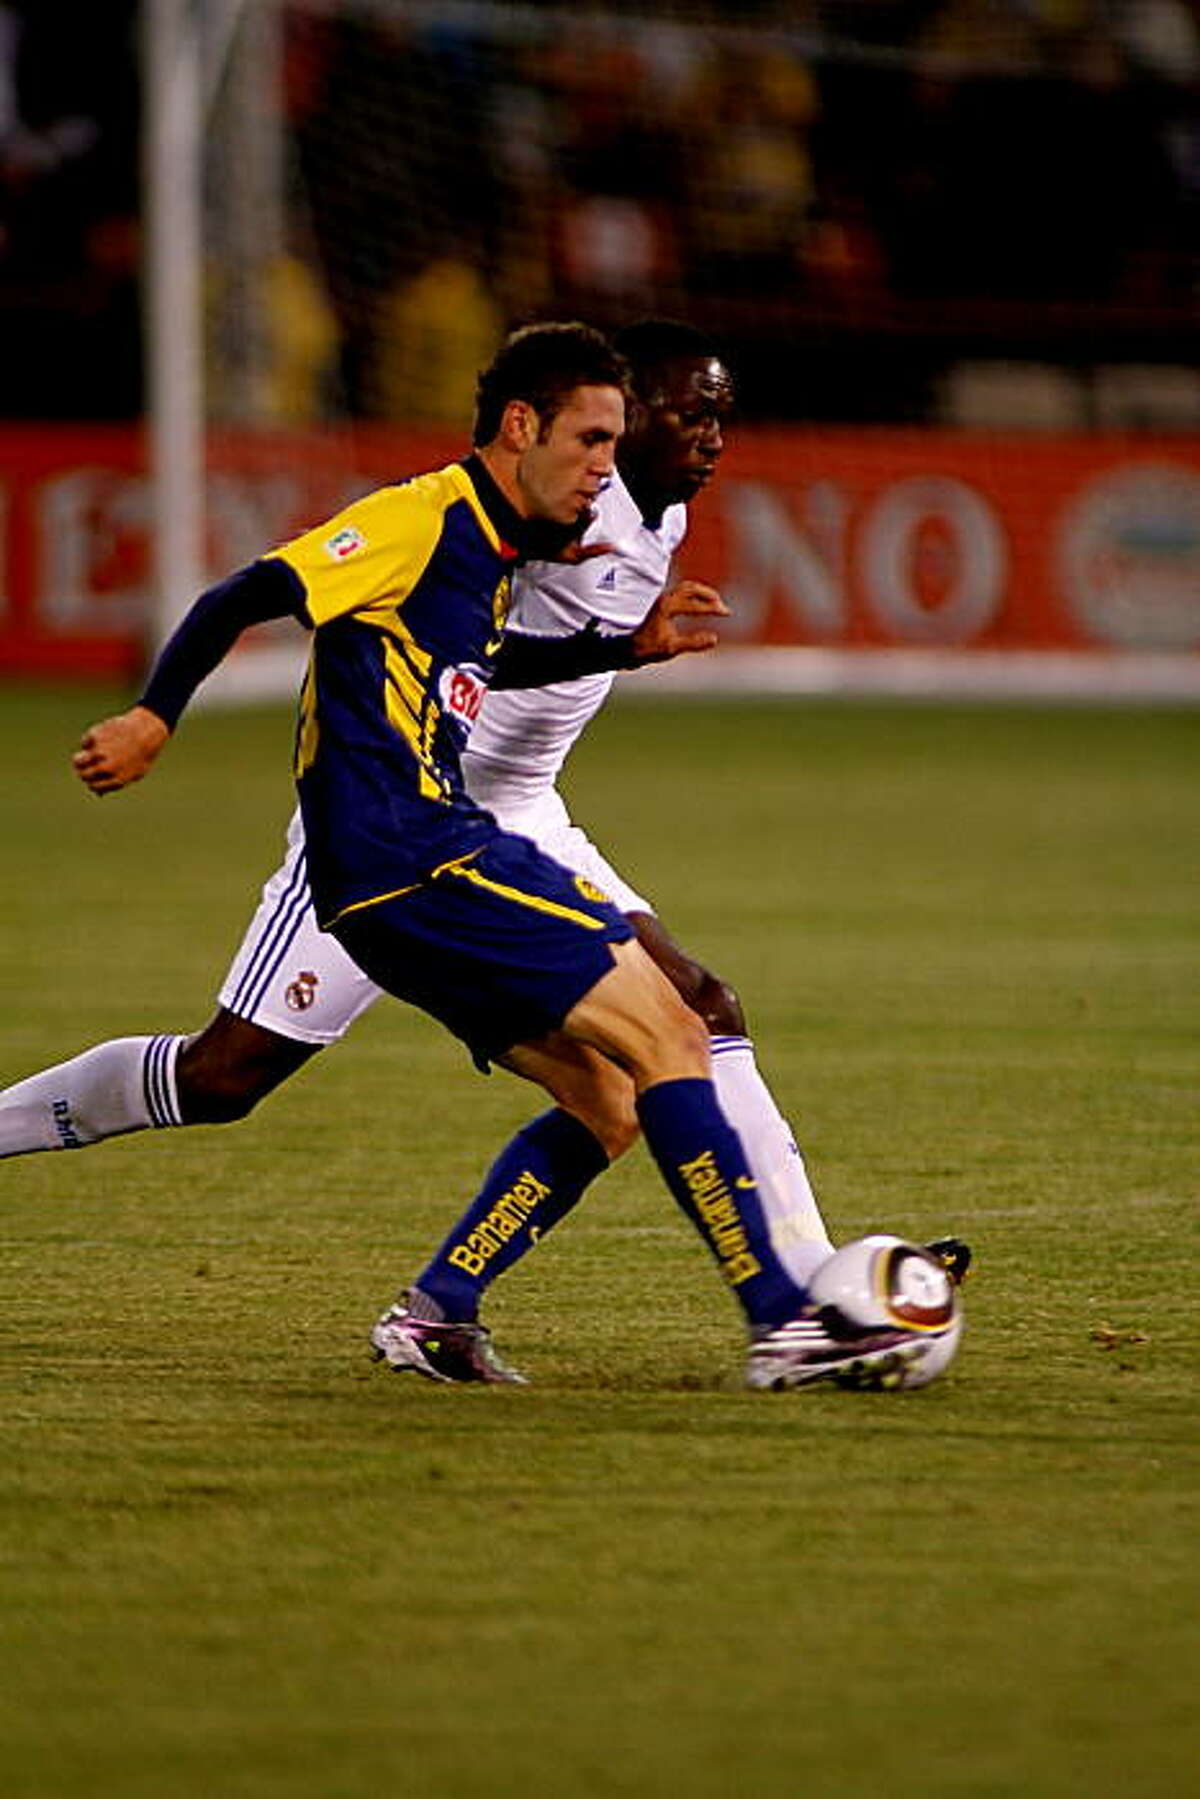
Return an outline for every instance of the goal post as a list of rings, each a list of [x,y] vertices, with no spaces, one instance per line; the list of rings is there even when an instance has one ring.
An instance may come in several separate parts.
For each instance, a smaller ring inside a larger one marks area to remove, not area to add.
[[[151,563],[147,655],[156,653],[207,580],[211,493],[210,444],[213,427],[223,421],[252,428],[263,420],[264,291],[284,238],[281,79],[282,0],[146,0],[142,23],[142,62],[144,74],[145,352]],[[254,643],[206,684],[205,697],[259,697],[293,689],[304,654],[297,632],[259,632]],[[220,410],[208,374],[213,335],[220,336],[222,367]],[[214,322],[213,270],[220,265],[221,317]]]
[[[205,494],[202,270],[203,64],[199,7],[190,0],[146,0],[143,16],[144,169],[143,176],[146,237],[144,304],[152,591],[149,651],[162,642],[202,584]]]

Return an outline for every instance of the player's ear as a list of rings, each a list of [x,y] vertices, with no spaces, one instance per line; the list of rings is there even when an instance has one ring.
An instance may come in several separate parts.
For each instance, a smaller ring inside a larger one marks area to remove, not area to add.
[[[530,402],[514,398],[506,404],[502,415],[499,435],[506,448],[521,454],[538,441],[539,427],[538,414]]]

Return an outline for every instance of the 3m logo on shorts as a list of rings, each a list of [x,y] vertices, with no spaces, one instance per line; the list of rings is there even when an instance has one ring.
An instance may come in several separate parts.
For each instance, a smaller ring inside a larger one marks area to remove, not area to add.
[[[362,532],[355,527],[347,526],[325,542],[324,549],[333,561],[342,561],[366,546],[367,541]]]
[[[285,990],[285,1001],[289,1009],[296,1011],[304,1011],[310,1008],[314,1002],[319,979],[314,971],[301,971]]]
[[[440,681],[439,694],[443,710],[470,727],[477,717],[487,690],[487,684],[480,671],[465,667],[453,667],[445,670]]]

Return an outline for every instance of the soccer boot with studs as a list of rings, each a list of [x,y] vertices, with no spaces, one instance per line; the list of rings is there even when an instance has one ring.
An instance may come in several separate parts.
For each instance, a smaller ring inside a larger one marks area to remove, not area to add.
[[[749,1388],[782,1391],[826,1382],[859,1391],[888,1391],[922,1383],[918,1369],[931,1348],[931,1339],[923,1333],[896,1328],[868,1329],[834,1336],[816,1311],[810,1311],[755,1336],[749,1345],[745,1379]]]
[[[395,1372],[413,1371],[439,1383],[527,1384],[526,1378],[505,1362],[494,1348],[488,1329],[477,1323],[421,1320],[413,1318],[402,1304],[389,1308],[376,1323],[370,1334],[372,1360],[386,1363]]]

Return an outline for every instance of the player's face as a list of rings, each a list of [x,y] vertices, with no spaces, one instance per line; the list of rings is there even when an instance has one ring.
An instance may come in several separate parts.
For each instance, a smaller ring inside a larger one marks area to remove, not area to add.
[[[622,449],[621,463],[644,493],[665,503],[688,502],[711,480],[724,447],[724,432],[734,408],[734,389],[730,373],[717,358],[703,357],[672,362],[663,369],[651,403],[638,409]]]
[[[619,388],[604,386],[582,386],[573,390],[550,422],[520,456],[517,467],[517,484],[529,515],[569,525],[590,509],[613,472],[616,444],[624,428],[624,400]]]

